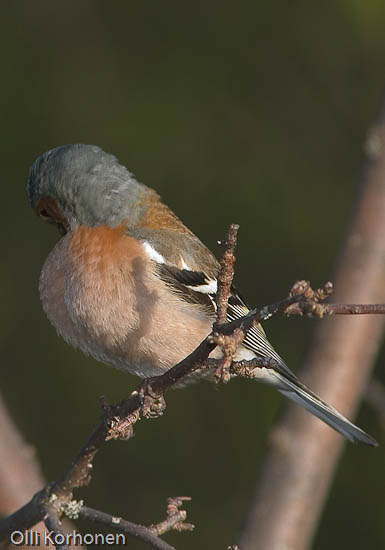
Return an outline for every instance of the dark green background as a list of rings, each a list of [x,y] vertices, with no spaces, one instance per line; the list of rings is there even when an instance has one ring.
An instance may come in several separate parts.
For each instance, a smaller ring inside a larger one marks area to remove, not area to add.
[[[59,339],[41,311],[37,288],[40,267],[57,238],[55,231],[35,218],[27,202],[25,185],[28,169],[37,155],[52,147],[71,142],[95,143],[116,154],[141,181],[157,189],[168,204],[215,251],[230,222],[240,223],[236,284],[252,305],[263,305],[284,296],[294,280],[307,277],[317,286],[330,276],[361,176],[365,133],[379,106],[385,83],[385,9],[383,1],[342,0],[329,3],[298,1],[257,2],[103,1],[16,1],[3,3],[0,23],[2,164],[2,211],[1,300],[2,388],[8,404],[26,439],[36,447],[47,480],[55,478],[68,463],[97,420],[100,394],[112,401],[124,396],[138,383],[135,378],[107,368],[75,351]],[[92,485],[78,494],[88,505],[146,524],[162,519],[165,497],[182,494],[193,496],[188,518],[197,525],[194,534],[168,534],[167,539],[181,549],[226,548],[234,539],[244,517],[263,455],[267,433],[283,404],[283,398],[266,388],[243,380],[218,388],[203,384],[170,393],[164,418],[139,423],[134,441],[109,443],[96,458]],[[347,445],[313,548],[385,548],[384,498],[385,436],[376,414],[363,404],[358,422],[383,443],[379,450]],[[293,369],[303,360],[315,323],[306,319],[273,320],[266,327],[271,340]],[[376,370],[385,379],[382,357]],[[129,548],[145,548],[134,540]]]

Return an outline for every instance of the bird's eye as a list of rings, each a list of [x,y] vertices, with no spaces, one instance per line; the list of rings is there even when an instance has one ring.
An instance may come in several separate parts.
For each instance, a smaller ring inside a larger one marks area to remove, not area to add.
[[[51,220],[52,218],[48,210],[43,208],[38,213],[40,217],[44,220]]]
[[[40,218],[48,223],[56,225],[61,233],[64,235],[69,228],[69,225],[66,219],[61,210],[59,205],[56,200],[51,197],[42,197],[35,206],[35,211]]]

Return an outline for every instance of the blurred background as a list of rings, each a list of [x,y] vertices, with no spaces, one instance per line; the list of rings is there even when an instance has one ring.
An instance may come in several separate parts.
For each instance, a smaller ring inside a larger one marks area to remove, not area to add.
[[[58,237],[54,229],[40,222],[29,208],[25,187],[29,167],[37,156],[51,147],[73,142],[93,143],[116,155],[142,182],[155,188],[184,221],[214,252],[231,221],[240,223],[236,284],[252,306],[263,305],[284,297],[294,280],[308,277],[315,287],[330,278],[362,174],[366,132],[379,107],[385,87],[385,3],[378,1],[338,0],[332,3],[223,1],[185,3],[171,0],[161,2],[84,0],[63,2],[16,0],[2,6],[0,50],[2,72],[1,99],[3,212],[2,217],[1,315],[2,391],[14,418],[28,442],[35,447],[47,480],[54,479],[67,465],[98,419],[100,395],[112,402],[128,394],[139,380],[87,359],[59,339],[41,309],[37,287],[41,266]],[[150,523],[162,520],[167,496],[191,495],[188,519],[197,525],[194,533],[169,534],[165,538],[180,549],[227,548],[241,527],[258,474],[268,432],[283,405],[283,398],[264,386],[236,380],[223,388],[202,384],[169,393],[166,415],[158,420],[139,423],[134,441],[108,443],[96,458],[92,485],[76,494],[91,506],[136,522]],[[347,444],[312,548],[357,548],[385,548],[383,512],[385,437],[378,415],[364,403],[356,421],[383,444],[378,450]],[[293,369],[302,364],[316,321],[293,319],[274,319],[265,326],[271,341]],[[377,376],[385,382],[384,354],[378,360]],[[144,548],[144,544],[130,540],[129,548]]]

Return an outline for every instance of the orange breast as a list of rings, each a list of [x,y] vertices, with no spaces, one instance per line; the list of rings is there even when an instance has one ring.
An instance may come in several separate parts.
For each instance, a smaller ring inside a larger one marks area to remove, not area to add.
[[[40,291],[44,308],[49,318],[63,337],[73,345],[92,355],[97,359],[143,376],[153,376],[174,365],[192,351],[210,331],[212,321],[200,307],[183,302],[155,275],[153,263],[147,256],[144,248],[138,241],[124,234],[124,227],[112,228],[100,226],[94,228],[80,227],[62,239],[48,257],[41,274]]]
[[[69,253],[75,264],[84,265],[97,264],[101,270],[117,265],[123,261],[127,264],[131,262],[135,256],[144,256],[144,251],[140,244],[136,240],[125,235],[125,226],[122,224],[115,228],[104,225],[94,227],[80,226],[73,231],[69,247]]]

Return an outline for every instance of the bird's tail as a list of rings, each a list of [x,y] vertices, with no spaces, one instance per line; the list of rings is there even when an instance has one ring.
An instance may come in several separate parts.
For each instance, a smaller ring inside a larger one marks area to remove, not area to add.
[[[274,373],[279,379],[279,383],[276,388],[286,397],[300,405],[319,418],[346,438],[352,442],[361,442],[374,447],[378,446],[377,441],[368,434],[352,423],[335,409],[321,400],[317,395],[312,392],[298,380],[292,380],[287,378],[276,372]]]

